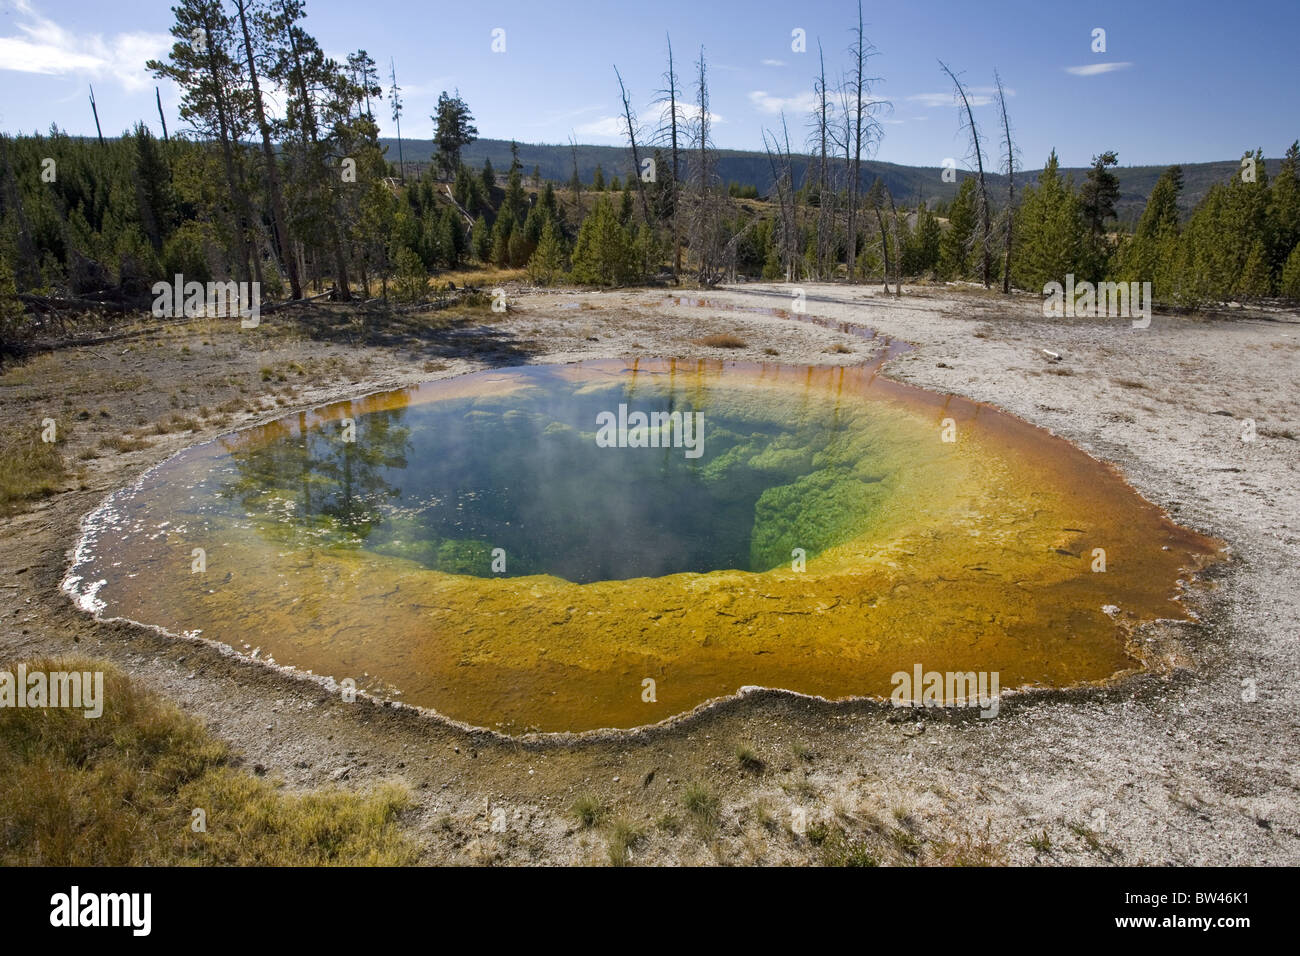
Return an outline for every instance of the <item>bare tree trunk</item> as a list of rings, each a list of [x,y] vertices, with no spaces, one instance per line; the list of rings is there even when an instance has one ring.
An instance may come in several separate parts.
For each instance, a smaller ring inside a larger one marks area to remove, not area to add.
[[[304,125],[308,140],[313,150],[318,142],[318,130],[313,107],[298,47],[293,32],[294,27],[287,6],[282,2],[281,7],[285,14],[285,27],[294,64],[294,68],[304,112]],[[330,189],[331,207],[334,213],[329,223],[330,241],[333,249],[336,278],[335,298],[345,301],[351,300],[346,263],[338,224],[340,217],[333,199],[333,190]],[[329,174],[321,169],[321,187],[330,188],[325,180]]]
[[[697,64],[697,87],[699,162],[699,193],[692,245],[696,247],[699,264],[699,280],[701,284],[712,285],[716,280],[715,240],[716,232],[710,191],[712,174],[708,151],[709,131],[709,98],[707,82],[707,69],[703,46]]]
[[[291,253],[277,158],[272,144],[271,129],[266,117],[246,13],[246,0],[235,0],[242,33],[255,113],[261,135],[263,155],[266,166],[268,189],[271,206],[273,232],[278,260],[288,273],[292,299],[302,299],[301,283],[295,260]]]
[[[878,200],[873,195],[872,204],[877,219],[880,236],[883,264],[883,273],[884,277],[883,290],[887,295],[890,291],[889,279],[890,271],[890,261],[887,235],[880,206]]]
[[[902,253],[899,235],[899,222],[898,211],[891,191],[887,185],[883,187],[885,195],[888,200],[891,213],[893,243],[894,247],[894,257],[895,297],[901,296],[901,261]]]
[[[97,131],[98,140],[100,147],[105,146],[97,110],[97,106],[93,90],[93,84],[90,88],[89,100],[92,110]]]
[[[159,88],[155,86],[156,102],[165,142],[170,143],[164,111],[162,107]]]
[[[227,184],[232,200],[240,210],[240,214],[235,216],[234,230],[237,254],[237,278],[247,282],[251,276],[250,257],[247,232],[249,215],[247,191],[241,187],[235,167],[231,131],[233,125],[228,117],[228,108],[222,82],[216,66],[211,25],[206,22],[204,27],[206,43],[209,79],[213,86],[213,94],[218,123],[218,134]]]
[[[827,205],[830,200],[828,186],[827,122],[828,102],[825,76],[824,57],[819,40],[819,74],[817,89],[819,99],[818,120],[819,155],[818,178],[817,249],[817,269],[819,278],[826,279],[828,254]]]
[[[648,226],[650,218],[644,185],[641,175],[641,163],[635,133],[635,124],[628,95],[616,65],[615,68],[616,75],[619,83],[629,141],[634,163],[633,174],[636,179],[644,221]]]
[[[955,75],[943,61],[939,61],[941,67],[953,82],[965,110],[978,172],[978,189],[980,201],[979,209],[982,252],[981,278],[985,288],[990,287],[991,263],[990,236],[991,228],[988,198],[981,150],[979,144],[978,131],[965,89]]]
[[[863,142],[865,105],[864,101],[865,83],[864,71],[868,51],[865,43],[861,4],[859,0],[856,39],[853,49],[854,63],[853,93],[854,97],[853,128],[853,140],[849,189],[848,234],[847,262],[850,282],[854,279],[855,270],[858,200],[860,188],[861,156]]]
[[[995,70],[995,78],[1005,139],[1006,151],[1004,165],[1008,181],[1008,195],[1006,215],[1002,290],[1005,295],[1011,292],[1011,276],[1014,221],[1014,190],[1015,152],[1011,136],[1003,86],[999,76]]]
[[[668,72],[672,166],[673,183],[672,189],[674,249],[673,270],[674,283],[679,285],[682,262],[682,245],[679,210],[680,198],[680,176],[678,126],[678,116],[676,104],[677,92],[677,84],[671,46],[670,36],[668,42],[668,53],[669,67]]]
[[[396,128],[399,151],[399,175],[401,183],[405,185],[403,146],[400,128],[400,118],[402,107],[399,97],[400,89],[397,85],[395,77],[395,61],[390,57],[391,92],[393,116]]]

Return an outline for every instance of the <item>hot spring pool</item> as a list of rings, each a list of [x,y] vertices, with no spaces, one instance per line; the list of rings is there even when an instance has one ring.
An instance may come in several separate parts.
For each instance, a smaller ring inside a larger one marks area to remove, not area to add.
[[[897,671],[996,671],[1002,687],[1061,686],[1106,678],[1135,665],[1125,646],[1133,624],[1156,617],[1186,617],[1177,599],[1179,579],[1215,553],[1215,543],[1174,524],[1103,465],[1061,440],[987,406],[890,382],[873,369],[642,360],[608,361],[484,372],[330,405],[191,448],[157,467],[90,514],[65,586],[86,609],[203,637],[468,723],[510,733],[625,728],[653,723],[753,684],[833,698],[889,695]]]

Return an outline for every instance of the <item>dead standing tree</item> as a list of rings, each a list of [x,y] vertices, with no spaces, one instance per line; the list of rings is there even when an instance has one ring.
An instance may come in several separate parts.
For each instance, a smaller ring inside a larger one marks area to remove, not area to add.
[[[978,130],[966,91],[963,85],[950,68],[940,59],[939,64],[954,84],[956,96],[961,100],[965,116],[963,127],[970,135],[972,144],[971,149],[977,168],[978,205],[977,210],[977,230],[982,248],[981,257],[981,276],[984,287],[989,289],[991,278],[991,252],[990,243],[991,225],[987,189],[982,154],[979,142]]]
[[[667,103],[667,125],[661,124],[655,138],[661,142],[666,139],[671,152],[671,186],[669,198],[674,247],[673,264],[673,278],[675,284],[679,282],[682,263],[682,238],[679,213],[680,201],[680,186],[679,113],[678,100],[680,96],[671,45],[672,38],[668,37],[668,69],[664,76],[667,86],[660,93],[659,104]]]
[[[879,139],[880,126],[874,119],[875,101],[871,95],[871,87],[879,78],[866,76],[867,61],[878,52],[865,37],[861,4],[859,0],[857,25],[854,31],[855,41],[850,50],[852,61],[851,70],[843,97],[845,108],[845,142],[849,181],[849,202],[847,228],[847,264],[850,282],[854,281],[862,161],[864,149],[869,149],[873,139]]]
[[[794,187],[792,161],[789,144],[788,130],[783,112],[781,113],[784,144],[765,129],[763,133],[764,146],[769,160],[778,201],[779,219],[778,247],[780,251],[785,281],[790,282],[796,278],[796,266],[800,255],[799,238],[798,206]]]
[[[615,72],[618,80],[623,107],[626,129],[633,160],[633,169],[632,174],[635,178],[637,184],[642,212],[643,220],[648,226],[651,221],[646,195],[641,162],[637,140],[637,125],[635,115],[631,108],[628,94],[616,65]]]
[[[1017,152],[1013,144],[1006,106],[1005,91],[999,74],[995,70],[995,80],[1004,135],[1004,152],[1002,160],[1002,169],[1008,180],[1008,194],[1006,210],[1003,218],[1004,242],[1002,289],[1004,294],[1009,294],[1011,289],[1011,275],[1014,220],[1014,180]]]
[[[882,257],[883,285],[883,290],[886,294],[890,294],[890,286],[891,262],[888,232],[884,221],[882,208],[884,198],[885,188],[882,180],[877,177],[868,193],[867,197],[874,211],[879,232]]]
[[[812,140],[818,157],[817,174],[817,188],[818,206],[816,224],[816,245],[815,260],[818,279],[825,279],[830,271],[831,248],[834,232],[834,191],[831,186],[828,148],[830,109],[829,95],[826,83],[824,58],[819,40],[819,73],[814,85],[817,107],[814,116],[815,128]]]
[[[710,141],[710,118],[706,60],[702,46],[697,64],[696,103],[698,114],[694,122],[692,150],[695,168],[692,176],[694,188],[688,242],[695,254],[698,268],[698,281],[703,285],[714,285],[720,280],[721,222],[720,200],[714,187],[716,161]]]

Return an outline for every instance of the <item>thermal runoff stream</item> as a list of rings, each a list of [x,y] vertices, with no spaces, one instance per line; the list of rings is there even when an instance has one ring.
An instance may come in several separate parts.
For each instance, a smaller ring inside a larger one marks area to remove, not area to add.
[[[1105,466],[1067,443],[988,406],[891,382],[874,367],[837,368],[655,360],[619,360],[489,371],[330,405],[191,448],[148,472],[89,516],[65,587],[86,610],[188,633],[475,725],[512,733],[628,728],[656,722],[755,684],[830,698],[891,695],[893,674],[915,670],[997,672],[1002,689],[1100,681],[1136,665],[1127,648],[1134,624],[1155,618],[1186,618],[1177,598],[1183,579],[1218,552],[1215,543],[1176,525]]]

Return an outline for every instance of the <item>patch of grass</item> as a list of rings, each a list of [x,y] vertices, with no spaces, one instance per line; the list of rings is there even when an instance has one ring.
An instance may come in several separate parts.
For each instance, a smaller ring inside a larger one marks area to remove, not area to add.
[[[1125,388],[1134,389],[1145,389],[1149,387],[1145,383],[1132,379],[1111,379],[1115,384]]]
[[[1042,853],[1049,853],[1052,849],[1052,843],[1045,829],[1039,833],[1032,836],[1026,843],[1036,851]]]
[[[683,805],[692,818],[702,827],[711,827],[716,825],[720,818],[720,799],[708,789],[705,784],[694,782],[687,785],[683,795]]]
[[[978,833],[967,831],[950,840],[935,841],[932,845],[935,864],[943,866],[974,866],[983,867],[1004,865],[1005,861],[1002,847],[991,838],[991,825],[986,825],[983,831]]]
[[[122,453],[134,452],[150,448],[153,444],[143,439],[128,435],[116,435],[103,438],[99,443],[101,448]]]
[[[1073,823],[1069,825],[1070,831],[1083,840],[1089,849],[1094,852],[1101,850],[1102,846],[1100,839],[1097,833],[1091,829],[1081,824]]]
[[[831,836],[831,830],[828,824],[822,821],[807,824],[804,834],[808,841],[815,846],[820,846]]]
[[[598,797],[591,795],[585,795],[578,798],[572,806],[571,810],[583,828],[592,828],[599,824],[608,815],[609,807]]]
[[[744,771],[756,774],[761,774],[767,765],[748,744],[737,744],[734,752],[740,768]]]
[[[719,333],[692,340],[693,344],[714,348],[737,349],[746,347],[746,341],[733,334],[727,333]]]
[[[841,343],[837,343],[827,350],[827,351],[838,354],[850,354],[854,351]]]
[[[610,865],[620,867],[629,865],[631,861],[631,851],[637,846],[644,842],[646,834],[643,828],[629,821],[622,819],[613,821],[607,850]]]
[[[681,829],[681,822],[679,818],[671,813],[665,813],[656,820],[656,827],[661,830],[672,835],[678,834]]]
[[[822,846],[822,861],[824,865],[835,867],[877,867],[881,862],[868,842],[860,838],[851,837],[843,833],[837,833]]]
[[[788,780],[781,783],[782,790],[789,796],[805,800],[814,800],[819,799],[820,795],[816,787],[806,778],[800,778],[792,781]]]
[[[812,762],[815,757],[815,753],[812,749],[802,742],[796,741],[791,746],[792,753],[796,759],[806,762]]]
[[[778,350],[770,347],[763,348],[763,353],[770,356],[776,356],[780,354]]]
[[[0,435],[0,514],[11,515],[20,510],[25,504],[43,499],[57,493],[67,476],[65,462],[57,442],[43,442],[38,429],[31,430],[16,430]]]
[[[921,852],[922,841],[908,829],[893,829],[888,831],[888,837],[897,851],[909,857],[914,858]]]
[[[57,670],[103,672],[103,714],[88,720],[80,708],[0,709],[0,772],[7,783],[0,790],[0,864],[57,866],[228,865],[402,865],[417,862],[418,850],[401,831],[399,817],[410,799],[403,789],[388,785],[366,795],[331,790],[290,795],[238,768],[232,754],[197,721],[162,699],[135,686],[126,675],[106,662],[82,659],[28,661],[28,672]],[[195,832],[196,808],[204,812],[206,831]]]
[[[759,825],[766,830],[773,831],[777,829],[778,823],[777,819],[771,808],[765,799],[760,799],[754,804],[753,809],[755,820]]]

